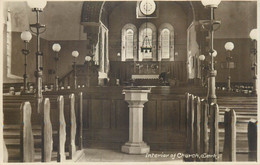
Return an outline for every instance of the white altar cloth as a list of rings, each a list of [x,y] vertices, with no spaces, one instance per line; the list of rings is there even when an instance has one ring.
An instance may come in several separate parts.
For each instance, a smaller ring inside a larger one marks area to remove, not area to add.
[[[132,75],[132,79],[159,79],[159,75]]]

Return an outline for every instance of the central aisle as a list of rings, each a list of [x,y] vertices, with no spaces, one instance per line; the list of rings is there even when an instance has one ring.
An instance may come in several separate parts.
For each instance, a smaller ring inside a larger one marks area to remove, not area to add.
[[[123,153],[119,151],[114,150],[96,149],[84,149],[84,155],[80,158],[79,158],[77,162],[150,162],[157,161],[155,162],[162,161],[174,161],[183,162],[183,159],[177,158],[178,157],[172,158],[174,157],[173,155],[178,153],[180,152],[169,151],[165,152],[159,151],[152,151],[148,154],[140,155],[131,155]]]

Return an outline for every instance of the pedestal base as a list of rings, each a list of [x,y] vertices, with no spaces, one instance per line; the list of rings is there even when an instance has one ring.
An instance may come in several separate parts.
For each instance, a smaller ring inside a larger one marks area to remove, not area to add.
[[[125,153],[132,154],[145,154],[150,152],[150,148],[147,144],[143,142],[139,143],[133,143],[127,142],[126,144],[121,147],[121,151]]]

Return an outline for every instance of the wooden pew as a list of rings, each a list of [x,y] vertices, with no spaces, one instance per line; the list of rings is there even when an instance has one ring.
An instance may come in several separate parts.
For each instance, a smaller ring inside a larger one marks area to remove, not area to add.
[[[3,141],[3,162],[6,163],[8,162],[8,152],[4,139]]]
[[[185,104],[186,120],[186,153],[189,153],[190,151],[191,144],[190,141],[191,143],[190,139],[191,129],[190,124],[191,126],[190,121],[190,95],[189,93],[185,93]]]
[[[192,115],[193,111],[192,112],[193,104],[192,105],[193,101],[192,99],[194,99],[193,95],[192,95],[188,93],[186,93],[185,96],[185,103],[186,115],[187,113],[186,118],[187,116],[186,121],[186,127],[187,131],[186,142],[186,153],[189,154],[193,152],[193,122],[194,116]],[[185,158],[185,161],[192,161],[192,159]]]
[[[200,132],[201,116],[201,102],[199,97],[195,97],[194,104],[194,135],[193,133],[194,139],[194,153],[201,154],[200,147],[200,140],[201,142],[200,136]],[[201,159],[197,158],[196,157],[196,161],[198,161]]]
[[[32,129],[31,120],[32,109],[30,103],[28,102],[24,102],[21,106],[21,121],[20,128],[21,126],[20,133],[20,152],[22,160],[20,161],[25,162],[33,162],[34,160],[34,141]]]
[[[42,149],[43,147],[42,156],[42,162],[49,162],[51,161],[53,146],[52,126],[50,118],[50,102],[49,98],[45,98],[44,103],[44,108],[42,114],[43,118],[42,129]]]
[[[248,143],[249,149],[248,160],[251,161],[257,161],[257,121],[253,119],[250,122],[249,120],[248,127]]]
[[[210,108],[208,109],[207,104],[205,100],[201,101],[201,114],[200,141],[201,145],[200,149],[202,153],[209,153],[210,155],[215,154],[220,156],[219,159],[210,159],[210,161],[216,161],[220,160],[231,161],[235,161],[237,156],[235,155],[239,153],[239,161],[243,160],[246,161],[251,159],[246,157],[250,151],[247,144],[250,137],[247,138],[246,135],[251,135],[251,133],[247,133],[246,129],[248,123],[251,119],[255,121],[257,114],[257,106],[256,97],[233,97],[223,96],[219,98],[218,103],[222,105],[220,107],[216,104],[210,105]],[[195,108],[194,111],[194,123],[193,130],[194,144],[189,144],[189,141],[192,141],[190,135],[192,132],[192,125],[187,125],[187,131],[191,131],[187,133],[187,147],[186,152],[188,149],[190,154],[193,146],[195,146],[195,152],[197,147],[195,143],[198,134],[197,117],[197,109]],[[232,118],[228,125],[229,129],[224,130],[224,113],[227,108],[230,108],[233,115],[233,118],[236,118],[236,123],[235,126]],[[192,114],[191,109],[189,111],[187,108],[192,107],[188,102],[191,95],[186,93],[186,102],[187,124],[191,124],[190,114]],[[231,135],[230,130],[233,130],[232,135],[237,133],[237,139],[232,142],[236,144],[226,143],[224,146],[224,138],[226,142]],[[209,127],[210,132],[209,137],[210,143],[204,142],[207,141],[208,132],[206,127]],[[195,95],[195,107],[197,106],[198,99]],[[224,150],[227,154],[222,158]],[[234,150],[234,146],[238,146],[238,149]],[[205,124],[208,122],[205,120],[209,120],[209,125]],[[211,112],[208,114],[208,110]],[[200,160],[205,161],[206,159]],[[219,113],[216,112],[219,111]]]
[[[208,133],[208,118],[209,110],[209,106],[206,100],[204,99],[202,99],[201,102],[201,116],[200,133],[201,133],[200,138],[201,142],[200,140],[200,149],[201,153],[207,153],[209,152],[209,148]],[[209,159],[204,158],[202,159],[200,160],[202,161],[206,161]]]
[[[20,133],[21,127],[20,125],[22,122],[21,104],[26,101],[30,101],[30,103],[33,99],[33,96],[26,96],[24,99],[20,96],[3,96],[3,104],[4,122],[4,126],[3,130],[4,138],[9,155],[8,161],[11,162],[21,162],[22,160],[20,148],[21,148],[20,143],[21,143],[20,138]],[[34,103],[31,103],[32,112],[31,113],[32,116],[31,119],[32,126],[35,145],[35,149],[36,148],[41,145],[40,144],[40,127],[33,124],[40,118],[36,115],[35,114],[33,110],[34,106]]]
[[[217,161],[219,154],[219,132],[218,128],[219,116],[219,109],[218,104],[211,104],[209,109],[210,111],[209,126],[210,130],[209,143],[209,154],[214,155],[214,157],[210,160],[214,161]],[[218,157],[215,157],[216,156]]]
[[[77,135],[78,139],[77,138],[78,145],[77,143],[78,147],[78,151],[79,150],[83,149],[83,92],[81,92],[78,94],[77,109],[77,129],[78,127],[77,131]]]
[[[251,160],[248,157],[249,152],[248,139],[248,133],[247,129],[248,125],[248,122],[252,119],[256,120],[257,118],[257,98],[255,97],[247,97],[235,96],[231,97],[225,96],[223,96],[218,98],[218,102],[220,111],[220,153],[222,153],[224,149],[223,150],[224,142],[224,127],[222,126],[224,121],[224,115],[226,108],[232,109],[235,111],[236,115],[236,137],[237,135],[236,143],[236,153],[237,161],[247,161]]]
[[[59,96],[57,102],[58,100],[58,107],[59,119],[58,138],[58,147],[57,162],[64,162],[66,160],[65,151],[66,132],[66,125],[64,115],[64,100],[63,96]]]
[[[37,115],[32,118],[33,127],[37,127],[38,132],[35,136],[37,137],[38,141],[36,145],[36,153],[42,153],[41,159],[38,155],[35,159],[37,161],[49,161],[55,159],[55,151],[51,156],[46,152],[51,153],[50,149],[51,147],[49,142],[49,146],[46,151],[46,139],[50,139],[51,134],[46,135],[46,134],[42,132],[43,137],[40,132],[47,127],[51,128],[51,125],[41,124],[41,121],[45,121],[44,120],[43,116],[51,116],[51,119],[45,119],[48,123],[53,125],[52,132],[55,134],[52,134],[54,143],[53,147],[57,149],[56,144],[56,137],[55,130],[58,124],[57,117],[57,95],[53,92],[44,92],[44,98],[49,97],[47,102],[50,102],[45,104],[45,108],[50,109],[50,114],[45,115],[46,109],[42,113],[43,115],[38,114],[33,110],[33,114]],[[70,141],[70,137],[74,137],[72,140],[75,144],[75,135],[70,135],[69,130],[72,130],[78,134],[81,134],[79,137],[81,140],[76,139],[81,142],[76,145],[81,145],[81,146],[77,148],[82,148],[82,131],[82,127],[79,126],[79,130],[73,129],[76,128],[78,127],[75,125],[82,125],[82,121],[83,95],[81,92],[81,96],[73,97],[74,100],[72,104],[69,101],[69,97],[70,91],[64,91],[63,93],[65,97],[66,104],[63,105],[65,111],[64,115],[65,119],[64,120],[68,123],[70,123],[70,116],[74,116],[73,124],[67,124],[68,127],[66,129],[68,137],[66,143],[67,147],[63,147],[69,151],[69,144],[74,144],[68,141]],[[9,129],[13,127],[8,125],[17,120],[14,118],[16,113],[11,113],[7,110],[12,110],[12,112],[20,106],[21,102],[28,100],[34,105],[34,104],[35,100],[33,95],[26,95],[22,96],[4,96],[4,110],[7,117],[10,119],[5,121],[5,127]],[[75,110],[77,110],[77,115],[81,117],[81,122],[76,121],[76,117]],[[74,148],[71,153],[77,150],[75,145]],[[72,111],[69,109],[73,108],[75,109]],[[75,99],[77,100],[77,104],[75,103]],[[43,125],[43,129],[41,129],[41,125]],[[70,125],[74,128],[71,129]],[[73,111],[74,113],[69,113]],[[19,119],[20,115],[18,114]],[[4,136],[7,137],[7,135]],[[72,159],[72,153],[71,156]],[[63,99],[64,101],[64,96]],[[65,154],[66,156],[66,151]]]
[[[70,107],[69,120],[70,120],[68,124],[69,126],[70,137],[69,140],[69,159],[73,159],[74,154],[75,156],[76,148],[75,142],[76,136],[76,122],[75,105],[75,96],[74,94],[70,94],[69,99],[70,97]]]
[[[226,109],[224,119],[225,132],[225,136],[224,149],[222,159],[224,161],[236,161],[236,115],[234,110]]]

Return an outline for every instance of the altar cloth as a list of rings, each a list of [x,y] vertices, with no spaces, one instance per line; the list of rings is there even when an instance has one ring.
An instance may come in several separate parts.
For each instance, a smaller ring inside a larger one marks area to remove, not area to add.
[[[159,75],[132,75],[132,79],[159,79]]]

